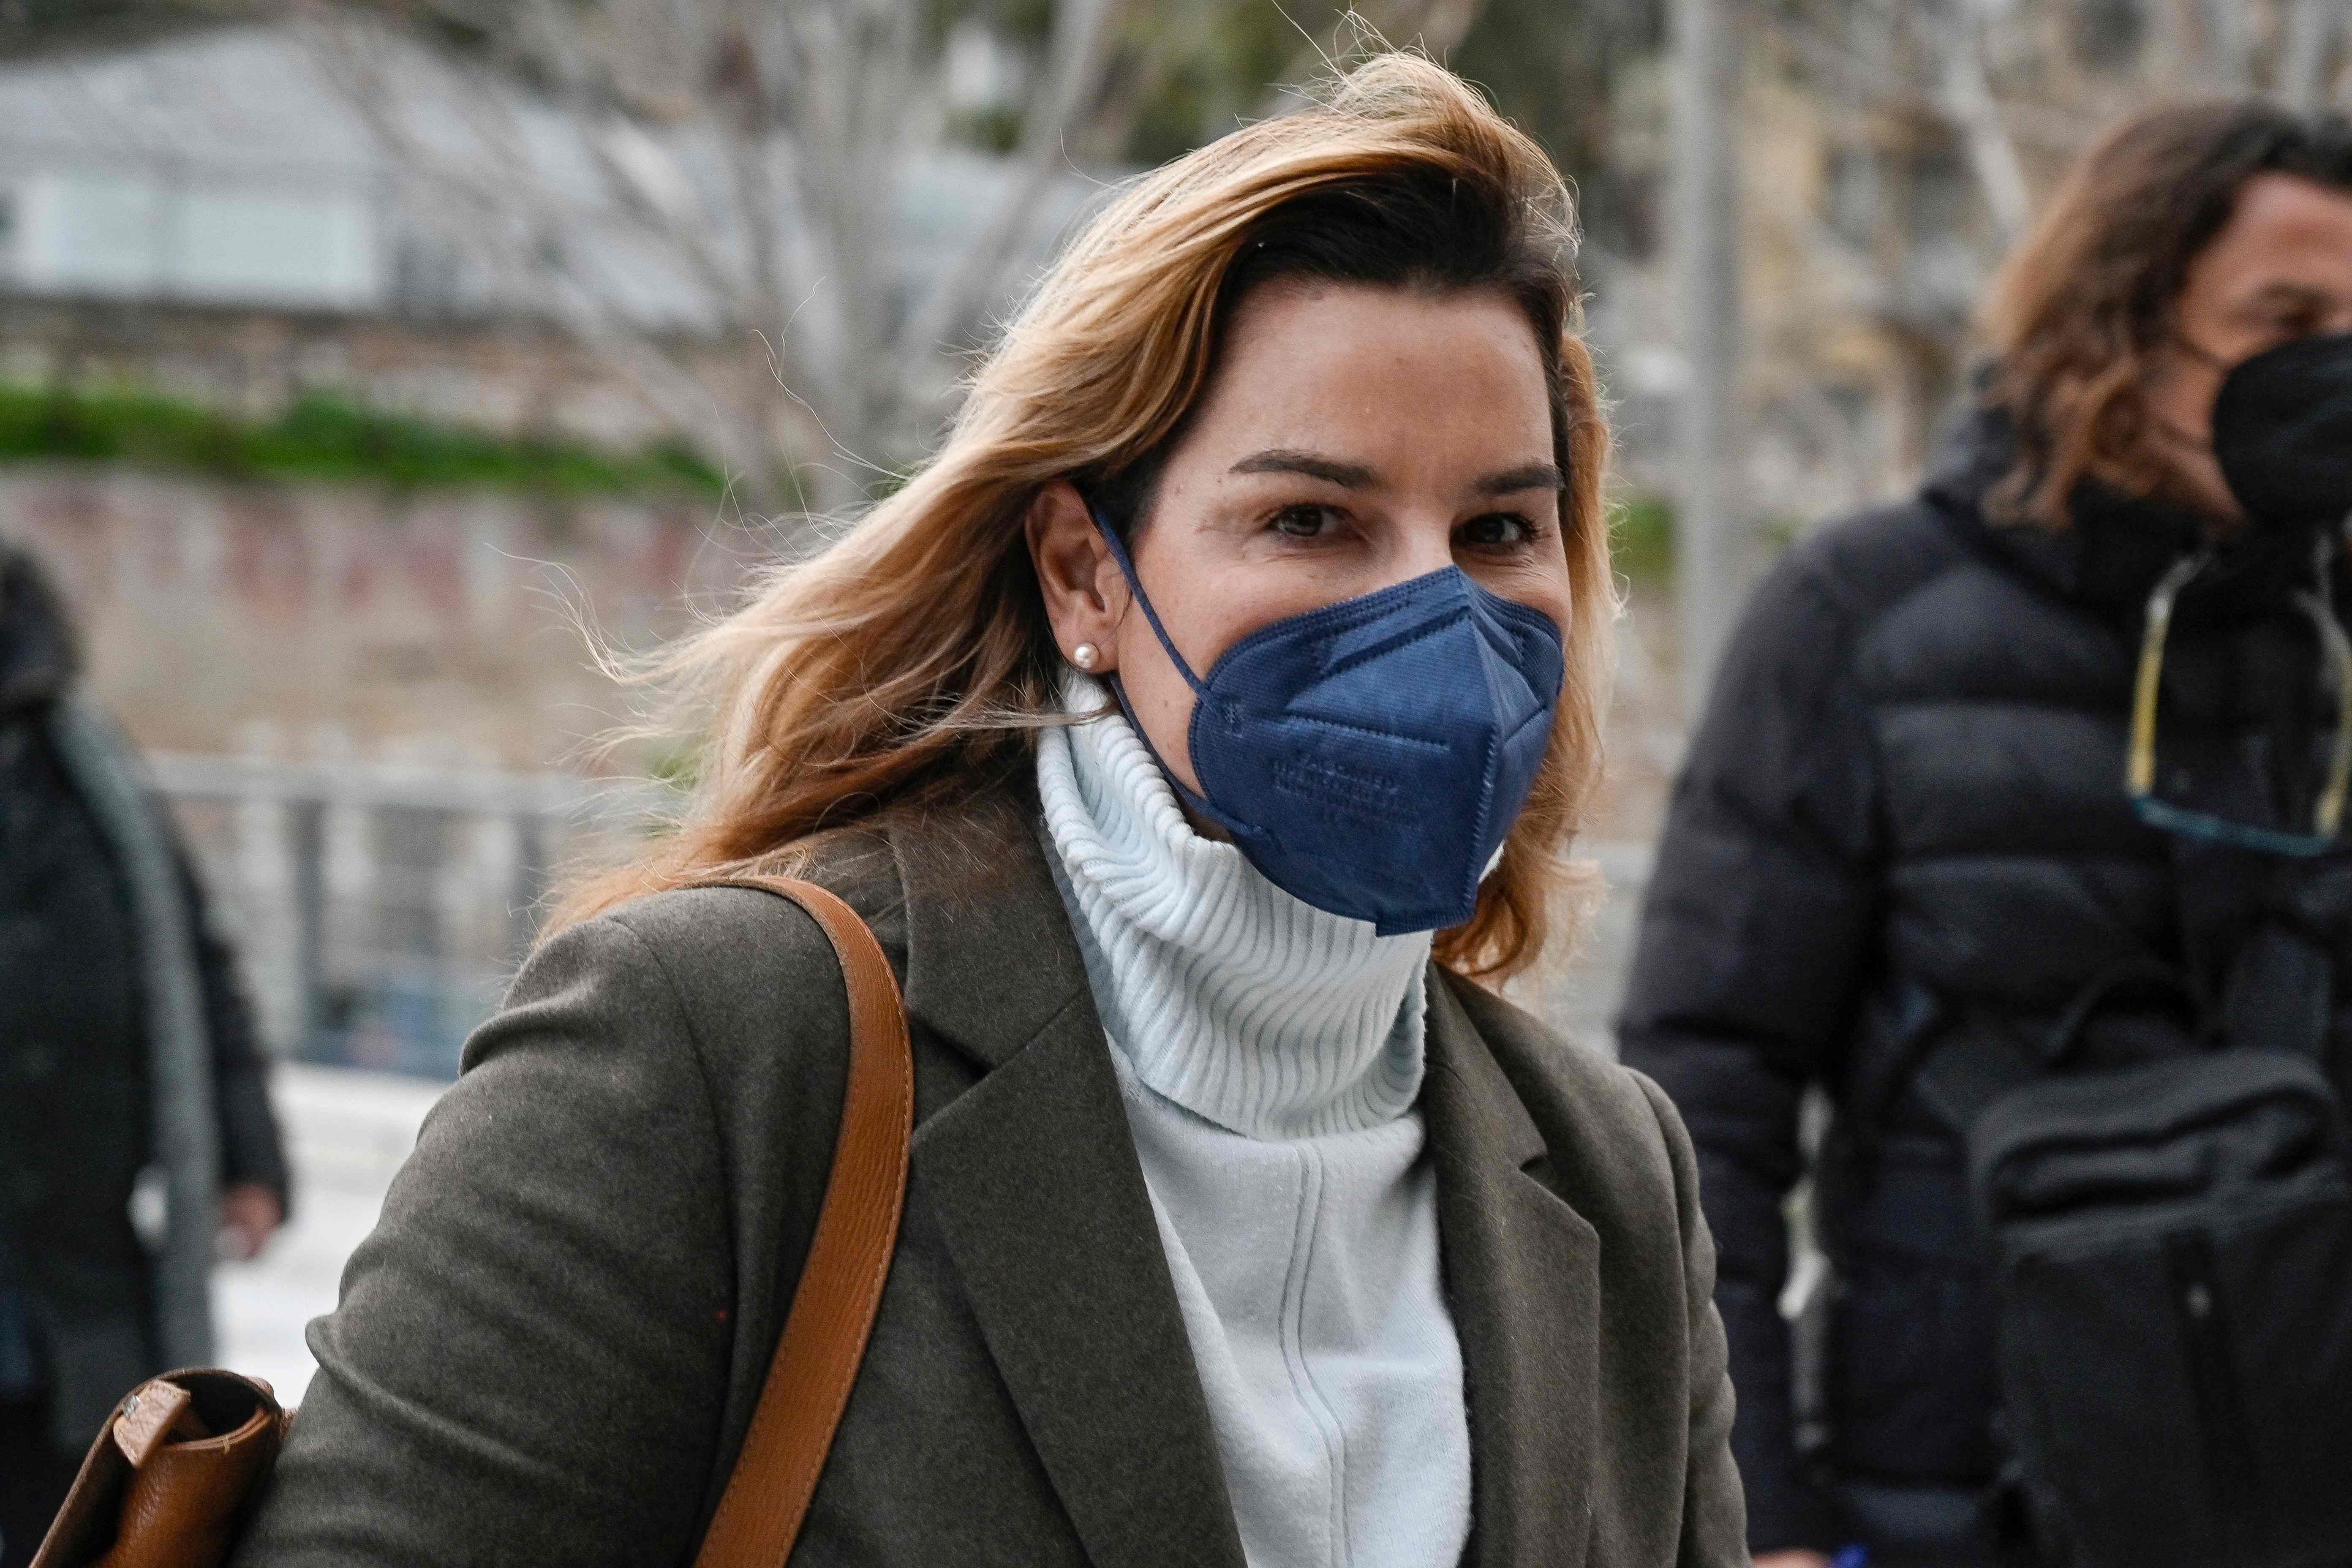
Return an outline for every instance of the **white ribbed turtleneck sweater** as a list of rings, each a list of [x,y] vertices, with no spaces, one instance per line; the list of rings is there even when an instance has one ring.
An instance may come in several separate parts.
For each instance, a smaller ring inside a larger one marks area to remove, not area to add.
[[[1441,1287],[1433,1178],[1419,1112],[1429,936],[1377,937],[1370,923],[1321,912],[1273,887],[1236,848],[1192,832],[1154,758],[1117,714],[1042,735],[1037,765],[1048,858],[1079,938],[1214,1429],[1244,1550],[1254,1568],[1450,1568],[1460,1560],[1469,1525],[1469,1452],[1459,1350]],[[1096,712],[1110,700],[1098,683],[1075,677],[1066,699],[1072,712]]]

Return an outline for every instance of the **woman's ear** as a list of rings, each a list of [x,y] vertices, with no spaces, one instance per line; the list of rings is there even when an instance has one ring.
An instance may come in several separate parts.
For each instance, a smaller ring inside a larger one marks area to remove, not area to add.
[[[1129,598],[1126,581],[1076,489],[1066,480],[1049,484],[1034,499],[1024,521],[1026,540],[1046,612],[1064,658],[1092,674],[1102,675],[1117,668],[1115,633]],[[1087,658],[1076,656],[1082,645],[1094,650]]]

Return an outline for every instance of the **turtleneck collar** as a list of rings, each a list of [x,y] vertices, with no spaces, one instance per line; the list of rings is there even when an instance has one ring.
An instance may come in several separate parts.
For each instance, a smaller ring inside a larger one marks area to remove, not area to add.
[[[1266,1141],[1357,1131],[1397,1119],[1412,1108],[1421,1085],[1429,932],[1380,938],[1371,923],[1330,914],[1291,897],[1259,874],[1237,847],[1194,833],[1152,756],[1098,682],[1074,676],[1064,699],[1070,713],[1103,715],[1044,731],[1038,744],[1038,776],[1049,862],[1073,918],[1105,1030],[1139,1079],[1160,1095],[1227,1130]]]

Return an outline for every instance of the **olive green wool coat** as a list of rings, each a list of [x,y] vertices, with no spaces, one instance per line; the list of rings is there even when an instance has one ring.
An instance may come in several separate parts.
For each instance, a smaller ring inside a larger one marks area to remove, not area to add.
[[[822,1198],[846,1067],[845,992],[826,940],[797,908],[752,890],[697,889],[634,901],[547,942],[479,1033],[345,1276],[340,1308],[310,1330],[319,1368],[271,1487],[235,1560],[240,1568],[677,1563],[691,1561],[752,1413]],[[869,920],[899,973],[912,1023],[918,1121],[903,1229],[867,1353],[793,1560],[797,1564],[1243,1565],[1209,1417],[1078,950],[1038,842],[1034,795],[1004,785],[837,844],[814,872]],[[1733,1404],[1689,1142],[1660,1091],[1474,986],[1432,973],[1423,1110],[1436,1168],[1444,1272],[1462,1351],[1473,1458],[1473,1565],[1744,1565],[1741,1494],[1727,1447]]]

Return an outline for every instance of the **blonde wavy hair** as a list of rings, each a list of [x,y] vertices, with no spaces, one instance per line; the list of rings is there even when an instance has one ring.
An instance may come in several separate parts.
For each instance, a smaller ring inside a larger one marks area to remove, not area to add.
[[[1481,235],[1492,264],[1475,269],[1411,267],[1395,281],[1427,290],[1496,288],[1526,309],[1543,354],[1563,489],[1561,530],[1575,607],[1557,721],[1543,771],[1469,921],[1437,936],[1437,957],[1462,973],[1495,983],[1531,965],[1559,926],[1558,893],[1584,879],[1563,858],[1598,773],[1614,599],[1601,483],[1610,443],[1591,361],[1581,341],[1571,197],[1543,153],[1458,78],[1423,57],[1381,54],[1334,80],[1303,110],[1246,127],[1141,178],[1100,213],[1059,258],[979,368],[942,448],[904,485],[812,558],[773,567],[743,606],[659,655],[650,670],[698,736],[694,800],[678,827],[634,864],[582,880],[554,912],[551,932],[626,900],[712,875],[798,864],[814,835],[931,808],[1031,765],[1035,731],[1061,717],[1062,668],[1026,546],[1024,521],[1043,487],[1067,479],[1091,493],[1128,489],[1157,466],[1211,379],[1222,327],[1246,289],[1280,276],[1335,277],[1301,214],[1420,213],[1443,216],[1445,236]]]

